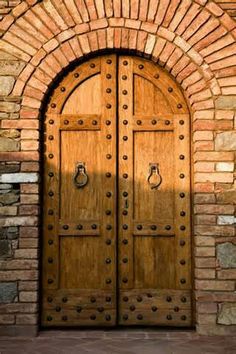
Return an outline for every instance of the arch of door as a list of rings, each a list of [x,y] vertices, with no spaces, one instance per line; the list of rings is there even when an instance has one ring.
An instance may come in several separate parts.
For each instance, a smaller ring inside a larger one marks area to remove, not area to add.
[[[44,125],[44,198],[43,229],[42,294],[41,324],[46,327],[69,326],[159,325],[192,326],[191,269],[190,188],[190,133],[188,108],[180,89],[164,70],[148,60],[135,57],[110,54],[94,58],[78,66],[64,77],[54,90],[46,109]]]

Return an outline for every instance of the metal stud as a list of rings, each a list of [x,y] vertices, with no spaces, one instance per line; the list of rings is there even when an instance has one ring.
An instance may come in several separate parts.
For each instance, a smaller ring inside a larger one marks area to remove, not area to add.
[[[180,217],[181,215],[182,217],[186,215],[185,211],[181,211],[180,213]]]
[[[129,107],[126,105],[127,104],[123,105],[123,109],[125,109],[125,110]]]
[[[127,80],[127,76],[125,75],[123,75],[122,78],[122,80]]]
[[[106,120],[106,125],[110,125],[111,123],[111,121],[110,120]]]
[[[124,179],[127,179],[128,178],[128,174],[126,173],[124,173],[123,176]]]
[[[167,302],[171,302],[172,300],[173,299],[169,296],[167,296],[166,299]]]
[[[180,125],[184,125],[184,120],[180,120],[179,123]]]
[[[140,230],[142,230],[142,225],[137,225],[137,229]]]
[[[107,154],[106,157],[107,159],[111,159],[112,157],[112,155],[111,154]]]
[[[111,245],[111,240],[109,239],[107,239],[106,242],[107,245]]]
[[[51,224],[48,225],[48,230],[53,230],[53,225]]]
[[[97,225],[95,224],[93,224],[92,223],[91,228],[95,230],[96,228],[97,230]]]
[[[53,240],[49,239],[48,242],[49,245],[52,245],[53,244]]]
[[[61,91],[63,92],[67,89],[65,87],[61,87]]]
[[[123,124],[126,125],[128,124],[128,121],[127,120],[123,120]]]
[[[106,137],[109,141],[112,137],[111,134],[107,134]]]
[[[92,62],[90,65],[91,68],[94,68],[95,66],[94,62],[93,64]]]
[[[151,231],[152,229],[153,231],[157,229],[156,225],[151,225],[150,229],[151,227]]]
[[[53,177],[54,175],[54,173],[53,172],[49,172],[48,175],[49,177]]]
[[[141,296],[137,296],[137,300],[138,302],[142,302],[142,297]]]
[[[48,156],[51,160],[54,156],[51,152]]]
[[[112,62],[112,60],[111,59],[107,59],[106,63],[109,64],[113,63]]]
[[[138,314],[137,317],[138,320],[142,320],[143,318],[144,317],[140,314]]]
[[[128,302],[129,300],[130,299],[126,296],[124,296],[123,299],[124,302]]]
[[[128,196],[128,192],[124,191],[126,192],[123,192],[123,196],[126,197]]]
[[[127,277],[123,277],[122,280],[123,283],[127,283],[128,282],[128,278]]]
[[[111,284],[111,282],[112,282],[110,278],[107,278],[106,280],[106,284]]]
[[[69,121],[68,120],[64,120],[64,124],[67,125],[69,124]]]
[[[76,226],[76,229],[81,230],[83,229],[83,225],[79,224]]]
[[[174,309],[175,312],[179,312],[179,307],[177,306],[175,306]]]
[[[52,321],[53,318],[51,316],[47,316],[47,321]]]
[[[123,95],[127,95],[128,91],[127,90],[123,90],[122,93]]]
[[[172,92],[173,90],[173,88],[172,87],[168,87],[168,92]]]
[[[184,240],[180,240],[180,246],[184,246],[186,243]]]
[[[128,257],[127,259],[126,257],[122,259],[123,264],[124,263],[128,263]]]
[[[179,139],[182,140],[184,139],[184,135],[179,135]]]
[[[182,172],[179,176],[182,180],[185,176]]]
[[[105,300],[107,301],[105,302],[111,302],[111,297],[107,296]]]
[[[128,136],[123,136],[123,140],[126,141],[128,140]]]
[[[183,259],[181,259],[180,262],[181,265],[185,265],[186,263],[187,262]]]
[[[96,315],[92,314],[90,317],[91,320],[95,320],[96,319]]]
[[[53,283],[53,279],[48,279],[47,283],[48,281],[48,284],[52,284]]]
[[[142,121],[141,120],[137,120],[136,124],[137,122],[137,125],[141,125],[142,123]]]
[[[63,297],[62,299],[63,303],[66,303],[68,301],[67,297]]]
[[[82,310],[82,307],[80,306],[79,305],[76,309],[76,310],[79,314]]]
[[[107,230],[112,230],[112,227],[109,223],[106,227]]]
[[[126,320],[124,321],[128,320],[128,315],[126,314],[123,315],[123,320]]]
[[[48,258],[48,263],[51,263],[49,264],[53,263],[53,258],[51,257]]]
[[[67,225],[63,225],[63,229],[66,230],[70,229],[69,228],[69,226]]]
[[[172,320],[172,316],[171,315],[167,315],[166,319],[167,317],[167,320]]]
[[[183,284],[184,284],[186,283],[186,279],[182,278],[181,280],[180,278],[180,283]]]
[[[76,78],[80,77],[79,76],[79,73],[75,73],[74,76]]]
[[[178,109],[181,109],[182,108],[182,104],[180,102],[177,106]]]
[[[179,157],[180,160],[184,160],[185,158],[185,156],[181,154]]]
[[[52,108],[55,108],[56,106],[55,102],[54,104],[53,102],[51,105]]]
[[[107,79],[111,79],[112,75],[111,77],[111,74],[107,74],[106,77]]]
[[[106,259],[106,264],[110,264],[111,263],[111,259],[109,258]]]
[[[187,301],[186,297],[182,296],[184,297],[181,297],[181,302],[186,303],[184,302],[188,302]]]
[[[112,90],[109,88],[107,88],[106,91],[107,93],[111,93]]]
[[[107,104],[106,107],[106,108],[110,109],[111,108],[111,104]]]
[[[184,198],[185,197],[185,193],[182,192],[179,194],[180,198]]]
[[[83,125],[83,120],[78,120],[78,124],[81,125]]]
[[[128,216],[128,211],[126,210],[124,210],[123,209],[122,214],[126,216],[127,214]]]
[[[144,67],[141,63],[138,67],[140,67],[138,68],[142,70]]]
[[[169,125],[170,123],[170,121],[169,120],[165,120],[165,125]]]
[[[128,225],[126,224],[124,224],[123,227],[124,230],[127,230],[128,229]]]
[[[105,317],[106,321],[110,321],[111,319],[111,317],[108,313]]]
[[[101,313],[102,312],[104,311],[104,307],[99,307],[98,306],[97,311]]]
[[[131,311],[135,311],[136,307],[133,305],[131,305],[130,308]]]
[[[111,173],[109,172],[107,172],[106,175],[107,178],[110,178],[111,177]]]
[[[157,123],[157,121],[156,120],[152,120],[151,124],[152,122],[152,125],[156,125]]]
[[[183,231],[187,228],[183,225],[181,225],[180,228],[181,231]]]
[[[97,125],[97,121],[95,120],[93,120],[92,123],[92,125]]]
[[[53,298],[51,297],[47,297],[47,300],[50,304],[53,300]]]
[[[49,135],[48,139],[51,140],[55,139],[54,138],[53,135]]]
[[[60,306],[56,306],[56,312],[60,312],[61,311],[61,307]]]
[[[125,245],[129,244],[128,243],[128,240],[127,239],[123,239],[122,243]]]
[[[167,230],[171,230],[171,226],[170,225],[166,225],[165,228]]]
[[[160,77],[159,74],[155,74],[154,77],[156,79],[158,79]]]
[[[127,160],[128,158],[128,156],[127,155],[123,155],[123,160]]]
[[[106,210],[105,214],[106,212],[106,215],[111,215],[111,210]]]
[[[181,317],[181,321],[182,319],[183,321],[187,319],[188,318],[184,315],[182,315]]]
[[[48,194],[51,198],[54,194],[51,190]]]
[[[107,192],[106,195],[109,199],[110,198],[112,194],[110,193],[112,192]]]
[[[95,303],[96,302],[96,298],[92,296],[90,299],[91,304],[92,303]]]
[[[54,120],[50,119],[49,122],[49,124],[52,124],[50,125],[54,124]]]
[[[123,65],[127,66],[128,65],[128,61],[126,60],[124,60],[123,63]]]
[[[157,307],[156,306],[152,306],[152,308],[151,308],[153,312],[156,312],[157,311]]]

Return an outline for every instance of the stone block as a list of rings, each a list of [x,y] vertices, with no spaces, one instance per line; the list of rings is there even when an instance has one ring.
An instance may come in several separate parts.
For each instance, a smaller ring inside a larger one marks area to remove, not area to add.
[[[224,243],[217,245],[217,257],[219,264],[222,268],[236,268],[236,245],[233,244],[229,242],[225,242],[227,243]]]
[[[231,204],[235,204],[236,198],[236,189],[234,188],[226,190],[220,192],[216,194],[216,198],[218,203]]]
[[[38,218],[34,216],[28,216],[26,217],[22,216],[20,217],[7,217],[3,219],[0,219],[0,226],[4,227],[13,226],[36,226],[38,223]]]
[[[232,162],[220,162],[216,163],[216,171],[225,172],[233,172],[234,170],[234,163]]]
[[[0,240],[0,257],[7,257],[11,255],[11,246],[8,240]]]
[[[9,75],[18,76],[20,72],[21,72],[25,65],[25,63],[20,61],[13,60],[1,60],[0,62],[0,75]],[[1,59],[3,58],[3,55],[5,55],[5,53],[2,55],[3,52],[1,51],[0,55]]]
[[[20,137],[20,132],[19,130],[11,129],[10,130],[4,129],[5,130],[1,130],[0,133],[0,137],[2,137],[14,139]]]
[[[226,132],[218,133],[215,140],[215,147],[217,151],[231,151],[236,150],[236,131],[228,131]]]
[[[19,112],[20,110],[20,105],[16,103],[12,102],[0,101],[0,110],[1,112],[12,113]]]
[[[1,152],[6,151],[6,152],[15,151],[19,151],[20,147],[20,146],[19,142],[11,139],[10,138],[0,137],[0,150]]]
[[[234,225],[232,224],[236,223],[236,218],[234,216],[228,215],[219,215],[217,219],[217,224],[220,225]]]
[[[220,308],[220,309],[217,321],[218,324],[229,325],[235,325],[236,323],[236,303],[224,303]]]
[[[1,204],[4,205],[10,205],[15,203],[19,201],[19,194],[18,196],[17,191],[12,191],[11,193],[1,194],[0,195],[0,206]]]
[[[17,172],[20,170],[20,166],[19,162],[18,164],[11,164],[7,165],[9,164],[6,165],[5,163],[1,163],[3,164],[0,164],[0,173],[12,173]]]
[[[216,101],[216,108],[219,109],[235,109],[236,107],[236,96],[231,95],[233,96],[219,96]]]
[[[2,174],[0,177],[0,182],[3,183],[33,183],[38,182],[38,174],[36,173],[13,173],[11,174]]]
[[[0,284],[0,303],[7,303],[14,302],[15,297],[17,296],[17,283],[15,282],[3,282],[1,283]]]
[[[10,94],[13,88],[15,81],[14,77],[10,76],[0,76],[0,95],[2,96],[6,96]]]
[[[17,213],[17,207],[15,206],[2,206],[4,207],[0,207],[0,215],[4,216],[9,215],[16,215]]]

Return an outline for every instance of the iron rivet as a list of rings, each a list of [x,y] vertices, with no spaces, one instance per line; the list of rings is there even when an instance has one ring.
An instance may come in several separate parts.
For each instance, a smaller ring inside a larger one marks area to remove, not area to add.
[[[137,300],[138,302],[142,302],[142,297],[141,296],[137,296]]]
[[[123,90],[122,93],[123,95],[127,95],[128,91],[127,93],[127,90]]]
[[[183,315],[182,317],[181,315],[181,320],[186,320],[187,319],[185,315]]]
[[[67,225],[63,225],[63,229],[66,230],[70,229],[69,228],[69,226]]]
[[[126,141],[128,140],[128,136],[123,136],[123,140]]]
[[[65,304],[68,300],[67,297],[63,297],[62,300]]]
[[[127,230],[128,229],[128,225],[124,224],[123,227],[124,230]]]
[[[112,226],[111,225],[107,225],[106,228],[108,230],[112,230]]]
[[[113,63],[112,62],[112,60],[111,59],[107,59],[106,63],[109,64]]]
[[[171,230],[171,226],[170,225],[166,225],[165,228],[167,230]]]
[[[110,278],[109,278],[107,279],[106,280],[106,284],[111,284],[111,282],[112,282]]]
[[[127,80],[127,76],[125,75],[123,75],[122,78],[122,80]]]
[[[95,224],[93,224],[92,223],[91,228],[95,230],[96,228],[97,230],[97,225]]]
[[[154,296],[150,293],[147,293],[147,297],[152,298]]]
[[[59,306],[57,306],[56,309],[57,312],[60,312],[61,311],[61,307]]]
[[[107,104],[106,106],[109,110],[111,108],[111,104]]]
[[[136,307],[133,305],[131,305],[130,308],[131,311],[135,311]]]
[[[142,230],[142,225],[137,225],[137,229],[140,230]]]
[[[49,154],[48,156],[51,160],[54,156],[53,154]]]
[[[127,239],[123,239],[122,243],[126,245],[128,244],[128,240]]]
[[[83,229],[83,225],[79,224],[78,224],[76,228],[79,230],[82,230]]]
[[[79,73],[75,73],[74,76],[76,78],[80,77],[79,76]]]
[[[124,173],[123,176],[124,179],[127,179],[128,178],[128,174],[126,173]]]
[[[138,314],[137,318],[138,320],[142,320],[143,318],[144,317],[140,314]]]
[[[123,277],[122,281],[123,283],[127,283],[128,282],[128,278],[127,277]]]
[[[182,104],[180,102],[177,106],[178,109],[181,109],[182,108]]]
[[[137,122],[137,125],[141,125],[142,123],[142,121],[141,120],[137,120],[136,124]]]
[[[111,159],[112,158],[111,154],[107,154],[106,157],[107,159]]]
[[[181,154],[179,157],[180,160],[184,160],[185,158],[185,156]]]
[[[110,264],[111,263],[111,259],[109,258],[106,259],[106,264]]]
[[[49,135],[48,139],[51,140],[55,139],[54,138],[53,135]]]
[[[106,137],[109,141],[112,137],[111,134],[107,134]]]
[[[184,125],[184,120],[180,120],[179,123],[180,125]]]
[[[185,176],[182,172],[179,176],[182,180]]]
[[[110,125],[111,123],[111,121],[110,120],[106,120],[106,125]]]
[[[65,87],[61,87],[61,91],[64,92],[66,90]]]
[[[128,300],[129,300],[127,296],[124,296],[123,299],[124,302],[128,302]]]
[[[181,259],[180,262],[181,265],[185,265],[186,263],[184,259]]]
[[[51,198],[54,194],[51,190],[48,194]]]
[[[181,193],[179,194],[180,198],[184,198],[185,197],[185,193]]]
[[[111,215],[111,210],[106,210],[106,215]]]
[[[54,120],[50,119],[49,122],[49,124],[52,124],[50,125],[54,124]]]
[[[52,230],[53,229],[53,225],[49,224],[48,226],[48,230]]]
[[[95,320],[96,319],[96,315],[92,314],[90,317],[91,320]]]
[[[93,120],[92,123],[92,125],[97,125],[97,121],[95,120]]]
[[[83,125],[83,120],[79,120],[78,123],[79,125]]]
[[[128,320],[128,315],[126,314],[123,315],[123,320],[126,320],[124,321]]]
[[[139,69],[143,69],[145,67],[141,64],[137,67],[139,67]]]
[[[187,301],[186,297],[183,296],[181,299],[181,302],[185,303]]]
[[[53,244],[53,240],[49,239],[48,242],[49,245],[52,245]]]
[[[53,300],[52,297],[48,297],[47,300],[50,304]]]
[[[123,210],[122,214],[126,216],[127,214],[128,216],[128,211],[127,210]]]
[[[123,155],[123,160],[127,160],[128,159],[127,155]]]
[[[111,297],[107,296],[106,298],[106,302],[111,302]]]
[[[182,217],[186,215],[185,211],[181,211],[180,213],[180,217],[181,215]]]
[[[110,315],[106,315],[105,317],[106,321],[110,321],[111,320],[111,316]]]
[[[92,62],[90,65],[91,68],[94,68],[95,66],[94,62],[93,64]]]
[[[112,193],[111,195],[111,192],[107,192],[106,195],[107,197],[111,197]]]
[[[123,258],[122,262],[124,263],[128,263],[128,258]]]
[[[52,317],[51,316],[47,316],[47,321],[52,321]]]
[[[156,79],[158,79],[160,77],[159,74],[155,74],[154,77]]]
[[[48,215],[53,215],[54,213],[55,212],[51,209],[48,210]]]
[[[184,240],[180,240],[180,246],[184,246],[186,244]]]
[[[180,230],[184,231],[186,228],[184,225],[181,225],[180,228]]]
[[[106,242],[107,245],[111,245],[111,240],[109,239],[107,239]]]
[[[107,93],[111,93],[112,90],[109,88],[107,88],[106,91]]]
[[[169,92],[172,92],[173,90],[172,86],[171,88],[170,86],[168,89]]]
[[[175,306],[174,309],[175,312],[179,312],[179,307],[177,306]]]
[[[67,125],[69,124],[69,121],[68,120],[64,120],[64,124]]]
[[[123,196],[126,197],[128,196],[128,192],[123,192]]]
[[[169,296],[167,296],[166,299],[167,302],[171,302],[172,300],[173,299]]]
[[[165,120],[165,125],[169,125],[170,123],[170,121],[169,120]]]
[[[123,105],[123,109],[127,110],[126,109],[129,107],[127,105]]]
[[[56,106],[55,102],[54,104],[53,102],[51,105],[52,108],[55,108]]]
[[[124,60],[126,61],[123,61],[123,65],[127,66],[128,65],[128,61]]]
[[[111,173],[109,172],[107,172],[106,175],[107,178],[110,178],[111,177]]]
[[[127,120],[123,120],[123,124],[126,125],[128,124],[128,121]]]
[[[107,79],[111,79],[111,74],[107,74],[106,77]]]
[[[91,304],[92,303],[95,303],[96,302],[96,298],[92,296],[90,299]]]
[[[82,307],[80,306],[78,306],[76,310],[79,314],[82,310]]]
[[[179,138],[181,140],[185,139],[184,138],[184,135],[180,135]]]
[[[99,307],[98,306],[97,311],[101,313],[102,312],[104,311],[104,307]]]
[[[156,306],[152,306],[152,308],[151,308],[153,312],[156,312],[157,311],[157,307]]]
[[[186,282],[186,281],[183,277],[180,281],[181,284],[185,284]]]
[[[156,230],[157,229],[156,225],[151,225],[150,229],[151,227],[151,230]]]
[[[166,319],[167,317],[167,320],[172,320],[172,316],[171,315],[167,315]]]
[[[158,122],[156,120],[152,120],[151,124],[152,122],[152,125],[154,125]]]
[[[48,279],[48,284],[52,284],[53,282],[53,280],[52,279]]]

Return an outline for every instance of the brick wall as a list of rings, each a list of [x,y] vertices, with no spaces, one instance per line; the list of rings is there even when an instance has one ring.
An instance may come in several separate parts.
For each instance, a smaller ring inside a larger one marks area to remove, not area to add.
[[[39,127],[40,109],[47,90],[59,73],[73,61],[90,53],[95,53],[107,48],[133,50],[139,55],[144,55],[165,68],[182,87],[192,115],[193,191],[194,227],[193,231],[195,272],[196,324],[199,333],[229,334],[236,331],[236,295],[235,291],[236,269],[235,206],[236,195],[235,186],[236,114],[236,23],[219,4],[224,2],[201,0],[119,1],[84,0],[78,1],[28,0],[24,1],[0,1],[0,5],[18,5],[0,21],[0,161],[0,215],[0,332],[14,334],[32,334],[36,332],[38,321],[39,256],[40,243],[39,238]]]

